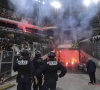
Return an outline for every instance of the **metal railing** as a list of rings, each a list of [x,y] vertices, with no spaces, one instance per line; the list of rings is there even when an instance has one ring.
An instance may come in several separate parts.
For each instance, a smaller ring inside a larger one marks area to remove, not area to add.
[[[11,76],[12,64],[13,56],[13,52],[11,51],[7,51],[3,50],[1,53],[0,64],[0,75],[4,75],[4,77],[8,77],[7,78]]]
[[[20,57],[20,51],[24,49],[28,49],[30,51],[31,55],[31,59],[33,59],[35,55],[35,52],[39,50],[40,52],[41,50],[42,56],[44,56],[50,51],[52,51],[52,49],[49,45],[45,44],[42,43],[42,44],[34,42],[33,41],[33,45],[29,45],[28,43],[28,45],[22,44],[21,46],[19,45],[14,44],[13,48],[12,46],[13,51],[10,51],[2,50],[0,56],[0,75],[4,75],[5,78],[8,78],[16,75],[17,73],[13,71],[13,65],[17,59],[18,58]]]

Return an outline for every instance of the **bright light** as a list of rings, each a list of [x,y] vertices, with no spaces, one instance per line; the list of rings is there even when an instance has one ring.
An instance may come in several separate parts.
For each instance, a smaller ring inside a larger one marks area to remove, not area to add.
[[[96,3],[100,0],[92,0]]]
[[[58,1],[54,1],[51,3],[51,7],[52,6],[55,8],[60,8],[61,6],[61,5]]]
[[[71,64],[73,65],[74,63],[72,60]]]
[[[45,2],[42,2],[42,4],[45,4]]]
[[[39,2],[40,2],[40,1],[39,0]]]
[[[68,65],[68,62],[66,62],[66,65]]]
[[[90,0],[84,0],[84,5],[86,5],[88,7],[90,4],[91,3]]]
[[[76,62],[76,59],[74,58],[72,58],[72,61]]]

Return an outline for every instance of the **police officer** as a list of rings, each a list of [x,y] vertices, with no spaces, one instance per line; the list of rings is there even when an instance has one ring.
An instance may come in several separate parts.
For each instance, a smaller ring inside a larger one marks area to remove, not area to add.
[[[36,70],[42,65],[43,61],[42,57],[41,59],[41,55],[40,51],[37,51],[35,54],[35,59],[34,57],[33,62],[35,69]],[[42,86],[42,74],[38,74],[40,75],[37,75],[38,83],[39,84],[33,84],[33,90],[38,90],[38,86],[39,88],[39,90],[41,90]],[[34,82],[35,83],[35,79]]]
[[[17,90],[31,90],[31,83],[32,85],[31,80],[32,76],[35,80],[36,84],[38,83],[36,76],[35,69],[33,64],[29,57],[29,52],[27,50],[23,50],[21,53],[21,57],[18,58],[13,67],[13,69],[15,72],[18,71],[17,79],[18,85],[17,86]]]
[[[44,81],[43,85],[42,90],[48,90],[48,89],[52,90],[56,90],[56,82],[58,79],[59,76],[60,78],[64,76],[67,72],[66,68],[60,63],[55,60],[55,53],[54,52],[50,52],[48,55],[49,59],[48,61],[43,63],[37,71],[37,74],[43,73],[44,75]],[[61,72],[58,76],[57,72],[59,70],[61,70]]]

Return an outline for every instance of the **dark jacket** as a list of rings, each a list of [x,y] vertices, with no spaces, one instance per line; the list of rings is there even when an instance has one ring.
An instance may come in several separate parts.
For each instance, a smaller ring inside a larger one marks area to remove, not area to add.
[[[47,79],[45,78],[49,76],[48,75],[42,72],[48,71],[49,75],[50,73],[53,74],[54,70],[52,70],[52,71],[48,69],[48,65],[49,67],[48,63],[49,61],[46,62],[44,62],[37,71],[37,74],[39,74],[43,73],[45,75],[44,79]],[[61,72],[57,77],[53,76],[55,77],[53,78],[58,78],[59,75],[60,79],[62,77],[67,73],[67,70],[61,63],[57,62],[57,67],[56,67],[53,69],[57,68],[57,71],[60,70]],[[52,60],[51,62],[53,62]],[[56,73],[57,76],[57,72]],[[55,60],[55,62],[56,62],[56,61]],[[52,66],[51,65],[51,67],[52,67]],[[49,73],[49,71],[50,71],[50,72]]]
[[[16,62],[14,63],[13,68],[14,72],[18,71],[18,73],[23,73],[24,72],[30,74],[32,74],[34,77],[36,75],[34,66],[31,60],[29,60],[29,58],[24,57],[22,58],[18,58]],[[25,59],[25,62],[27,59],[28,63],[27,65],[23,65]],[[22,65],[18,63],[19,62],[23,63],[22,64]],[[30,71],[27,71],[28,70]]]
[[[96,70],[96,64],[91,60],[90,59],[87,63],[86,68],[87,68],[87,72],[95,72]]]
[[[35,68],[36,71],[42,64],[43,62],[43,59],[40,57],[35,57],[33,60],[33,64]],[[41,74],[37,76],[42,76],[42,74]]]

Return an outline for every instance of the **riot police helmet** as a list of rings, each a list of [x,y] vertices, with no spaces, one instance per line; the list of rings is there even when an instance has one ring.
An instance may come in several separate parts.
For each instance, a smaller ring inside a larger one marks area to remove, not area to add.
[[[40,51],[36,51],[35,56],[36,57],[41,57],[41,52]]]
[[[52,51],[48,53],[48,57],[55,57],[56,56],[55,52]]]
[[[20,55],[21,53],[21,56],[27,56],[28,58],[29,54],[29,51],[24,49],[25,50],[21,51]]]

